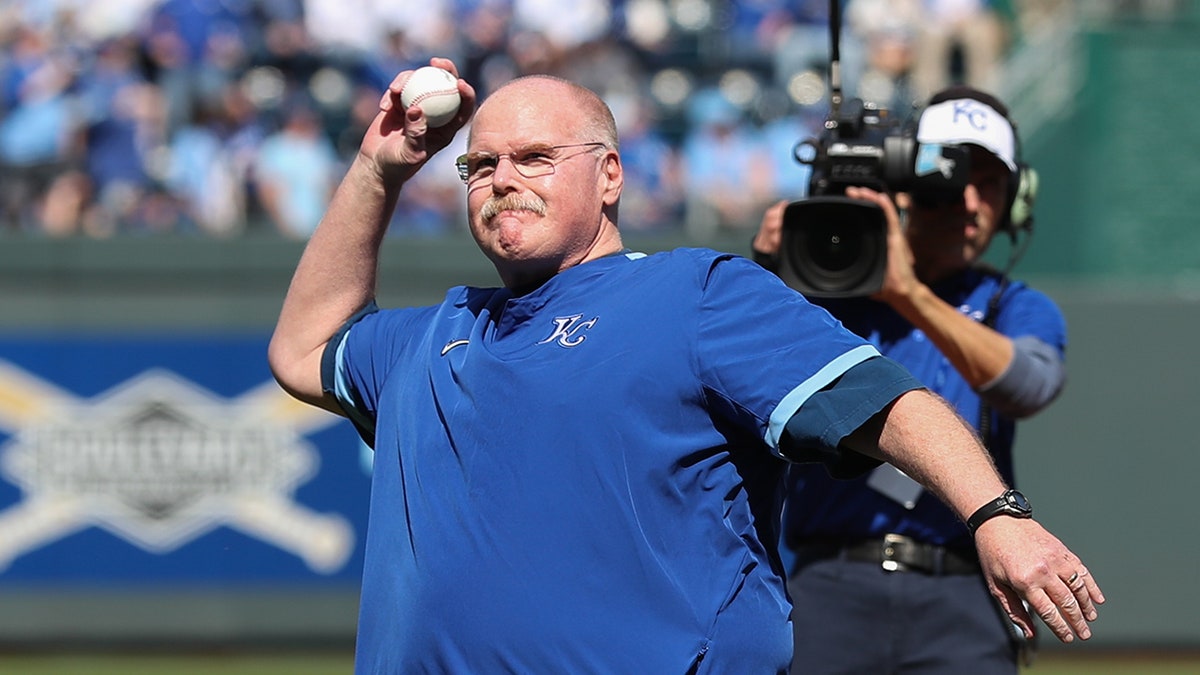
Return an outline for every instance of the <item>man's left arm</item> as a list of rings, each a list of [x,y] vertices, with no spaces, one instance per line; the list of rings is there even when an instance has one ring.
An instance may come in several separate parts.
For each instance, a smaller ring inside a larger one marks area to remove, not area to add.
[[[940,298],[926,285],[918,284],[903,296],[888,296],[886,301],[911,324],[922,331],[973,389],[977,390],[995,381],[1009,368],[1014,356],[1014,345],[1010,338],[966,315]]]
[[[940,398],[924,390],[913,390],[901,395],[841,442],[847,448],[892,463],[934,493],[964,521],[984,505],[996,499],[1008,488],[970,427]],[[1032,619],[1020,600],[1024,599],[1063,643],[1091,637],[1088,623],[1097,617],[1096,605],[1105,602],[1102,592],[1077,555],[1032,518],[995,517],[986,521],[976,529],[975,540],[989,588],[1028,637],[1033,635]]]

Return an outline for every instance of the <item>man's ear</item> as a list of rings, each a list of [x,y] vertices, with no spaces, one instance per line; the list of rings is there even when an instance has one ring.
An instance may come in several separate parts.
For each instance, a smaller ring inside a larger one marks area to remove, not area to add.
[[[624,179],[623,168],[618,154],[614,151],[608,151],[604,158],[601,165],[602,178],[605,182],[603,199],[605,204],[611,205],[617,202],[623,188]]]

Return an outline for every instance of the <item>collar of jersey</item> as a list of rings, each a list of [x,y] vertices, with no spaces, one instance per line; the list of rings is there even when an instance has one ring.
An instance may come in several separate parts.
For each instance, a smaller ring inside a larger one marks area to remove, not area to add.
[[[503,299],[503,310],[498,320],[498,325],[510,324],[518,324],[534,316],[547,304],[569,290],[577,288],[582,284],[587,284],[588,280],[608,273],[615,267],[646,257],[646,254],[627,249],[570,267],[555,275],[538,288],[522,296],[513,296],[508,289],[500,289],[498,299]]]

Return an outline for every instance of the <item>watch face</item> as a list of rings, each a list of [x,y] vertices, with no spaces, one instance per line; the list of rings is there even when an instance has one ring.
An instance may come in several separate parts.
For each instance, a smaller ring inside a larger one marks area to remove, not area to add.
[[[1007,500],[1011,506],[1022,512],[1028,512],[1032,510],[1030,503],[1022,493],[1012,490],[1007,493]]]

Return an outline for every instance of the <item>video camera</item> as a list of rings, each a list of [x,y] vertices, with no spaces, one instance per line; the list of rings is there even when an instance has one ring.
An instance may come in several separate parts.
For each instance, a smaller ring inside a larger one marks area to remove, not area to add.
[[[961,194],[969,178],[969,152],[964,146],[917,143],[914,126],[893,121],[887,110],[855,98],[843,102],[838,79],[838,1],[830,1],[831,56],[831,110],[820,136],[799,141],[792,152],[797,161],[812,167],[808,198],[788,203],[783,214],[782,241],[775,272],[792,288],[813,297],[852,297],[872,294],[881,287],[887,263],[886,220],[882,209],[873,203],[843,196],[847,186],[862,186],[885,192],[907,192],[916,200],[937,201]]]

